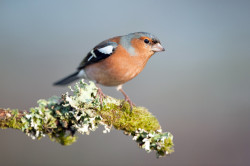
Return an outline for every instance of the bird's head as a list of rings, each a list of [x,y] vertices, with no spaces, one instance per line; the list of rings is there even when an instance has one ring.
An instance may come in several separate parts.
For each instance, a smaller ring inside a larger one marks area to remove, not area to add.
[[[136,55],[136,51],[138,54],[138,52],[140,53],[152,55],[156,52],[158,52],[165,51],[165,50],[161,44],[159,39],[155,36],[149,33],[145,32],[136,32],[127,35],[123,37],[123,41],[126,49],[127,46],[127,49],[130,53],[132,55]],[[124,41],[126,41],[130,43],[131,44],[126,44]]]

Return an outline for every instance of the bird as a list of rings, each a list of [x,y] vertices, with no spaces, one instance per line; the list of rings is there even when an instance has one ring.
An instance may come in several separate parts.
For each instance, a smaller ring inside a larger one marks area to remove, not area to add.
[[[161,44],[160,40],[154,35],[150,33],[146,32],[136,32],[134,33],[130,33],[126,35],[113,37],[109,39],[103,41],[94,47],[86,56],[81,62],[77,69],[77,71],[70,75],[54,83],[54,85],[66,85],[78,79],[82,78],[94,81],[96,84],[98,89],[97,92],[100,98],[101,105],[102,103],[102,98],[106,96],[104,94],[99,86],[99,84],[106,86],[116,86],[117,91],[119,91],[124,95],[125,99],[129,104],[132,112],[134,104],[125,92],[122,87],[123,84],[129,81],[138,75],[144,68],[150,57],[157,52],[165,51],[164,47]]]

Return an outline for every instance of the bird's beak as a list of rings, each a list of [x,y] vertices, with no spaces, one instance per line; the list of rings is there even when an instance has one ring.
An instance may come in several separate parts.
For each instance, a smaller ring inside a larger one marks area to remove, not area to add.
[[[165,51],[165,50],[160,43],[157,43],[153,45],[151,49],[152,51],[157,52]]]

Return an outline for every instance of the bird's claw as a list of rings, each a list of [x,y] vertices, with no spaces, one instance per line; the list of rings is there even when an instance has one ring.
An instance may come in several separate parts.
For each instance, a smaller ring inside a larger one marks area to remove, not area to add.
[[[99,95],[99,100],[102,107],[103,105],[103,98],[106,98],[106,95],[102,92],[101,88],[98,88],[97,93],[98,97]]]
[[[124,101],[128,102],[130,106],[130,112],[132,113],[133,108],[135,105],[126,94]]]

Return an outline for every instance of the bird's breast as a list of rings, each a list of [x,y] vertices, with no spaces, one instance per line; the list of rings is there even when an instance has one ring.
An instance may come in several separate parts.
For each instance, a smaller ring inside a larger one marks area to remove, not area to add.
[[[128,81],[132,79],[140,73],[143,69],[146,63],[149,58],[150,57],[146,58],[142,56],[130,56],[126,51],[122,50],[117,50],[121,53],[117,54],[114,54],[111,56],[97,63],[89,65],[84,69],[87,75],[91,80],[95,80],[98,83],[107,86],[115,86],[123,84]],[[121,48],[116,48],[119,49]]]

